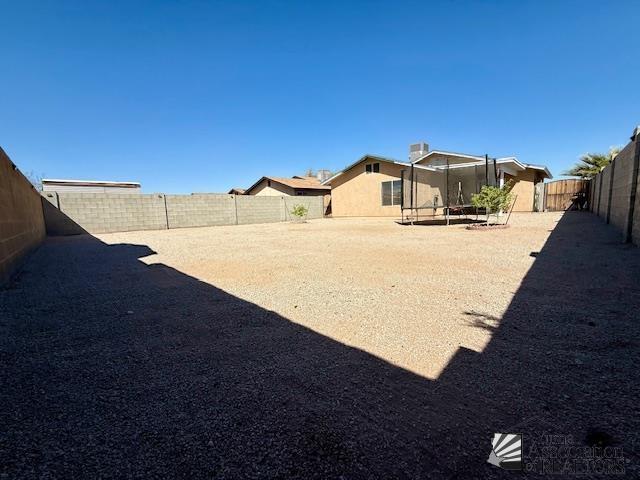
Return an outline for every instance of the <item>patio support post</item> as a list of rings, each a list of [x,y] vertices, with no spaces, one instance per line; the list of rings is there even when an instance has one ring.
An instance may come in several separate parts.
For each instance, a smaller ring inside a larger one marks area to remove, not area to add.
[[[446,205],[445,209],[446,225],[449,225],[449,208],[450,204],[449,199],[449,169],[450,163],[449,165],[449,160],[447,157],[446,179],[445,191],[446,193]]]
[[[485,185],[489,185],[488,178],[488,154],[485,154]]]

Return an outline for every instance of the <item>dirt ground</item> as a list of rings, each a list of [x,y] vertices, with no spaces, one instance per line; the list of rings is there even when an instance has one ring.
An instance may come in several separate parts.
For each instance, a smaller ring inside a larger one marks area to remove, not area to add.
[[[462,226],[401,226],[388,219],[365,218],[316,220],[303,224],[284,223],[96,235],[107,244],[129,243],[147,245],[157,253],[141,260],[147,264],[162,263],[180,271],[345,344],[359,348],[428,378],[436,378],[460,345],[480,352],[490,338],[490,332],[475,326],[475,318],[501,318],[535,259],[531,254],[540,250],[561,214],[534,215],[524,214],[512,217],[512,229],[492,232],[469,232]]]
[[[620,448],[621,457],[591,460],[583,479],[602,471],[638,476],[640,325],[640,249],[619,243],[620,234],[587,212],[514,215],[510,229],[487,232],[466,231],[462,226],[400,226],[387,219],[325,219],[302,224],[267,224],[49,238],[0,296],[0,478],[507,478],[509,473],[487,463],[494,433],[522,433],[528,479],[550,465],[526,449],[550,434],[559,435],[579,446]]]

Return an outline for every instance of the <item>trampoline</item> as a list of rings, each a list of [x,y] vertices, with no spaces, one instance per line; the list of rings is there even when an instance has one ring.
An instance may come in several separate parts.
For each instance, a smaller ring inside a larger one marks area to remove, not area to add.
[[[472,195],[479,192],[484,185],[499,186],[501,177],[496,160],[485,156],[484,161],[464,162],[451,162],[449,158],[427,165],[412,164],[410,168],[402,171],[401,224],[408,224],[424,223],[444,218],[444,224],[449,225],[452,219],[471,221],[473,216],[477,222],[480,216],[487,216],[487,212],[483,209],[474,207],[471,202]]]

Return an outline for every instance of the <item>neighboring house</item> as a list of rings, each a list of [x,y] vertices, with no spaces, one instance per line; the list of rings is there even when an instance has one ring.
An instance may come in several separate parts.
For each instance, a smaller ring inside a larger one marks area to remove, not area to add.
[[[244,195],[245,193],[245,189],[239,188],[233,188],[228,191],[229,194],[240,195]]]
[[[376,155],[365,155],[358,160],[324,182],[323,185],[331,186],[332,215],[336,217],[345,216],[383,216],[400,217],[403,198],[403,177],[406,185],[411,171],[421,179],[419,185],[414,184],[414,197],[420,197],[420,205],[429,208],[434,205],[443,205],[443,198],[448,194],[450,203],[454,205],[457,194],[464,191],[464,203],[468,204],[472,193],[480,187],[486,173],[485,157],[437,150],[429,151],[427,143],[411,144],[409,162],[404,162]],[[510,180],[515,182],[512,192],[517,196],[513,211],[534,211],[536,191],[535,186],[546,178],[553,178],[546,167],[521,163],[514,157],[496,159],[492,179],[497,172],[497,183],[501,185]],[[459,176],[460,181],[451,182],[446,172]],[[405,192],[405,206],[409,197],[411,192]],[[441,207],[437,213],[442,213]]]
[[[101,193],[132,194],[141,193],[141,184],[136,182],[91,181],[83,180],[44,179],[42,181],[42,192],[62,192],[91,193]]]
[[[331,212],[331,187],[328,185],[323,185],[320,180],[326,178],[326,170],[323,170],[318,173],[318,177],[306,176],[294,176],[289,178],[265,176],[261,178],[254,184],[245,191],[244,195],[269,196],[323,196],[324,215],[329,215]]]
[[[245,191],[245,195],[295,196],[330,195],[331,187],[327,185],[322,185],[320,181],[315,177],[299,176],[295,176],[291,178],[264,176]]]

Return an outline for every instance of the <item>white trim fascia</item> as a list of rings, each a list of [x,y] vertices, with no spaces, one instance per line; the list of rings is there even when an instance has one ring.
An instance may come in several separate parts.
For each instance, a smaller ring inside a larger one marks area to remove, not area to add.
[[[480,156],[450,152],[437,150],[433,150],[413,161],[414,164],[420,162],[428,157],[433,154],[438,154],[447,156],[451,156],[463,158],[468,158],[478,160],[484,160],[484,157]]]

